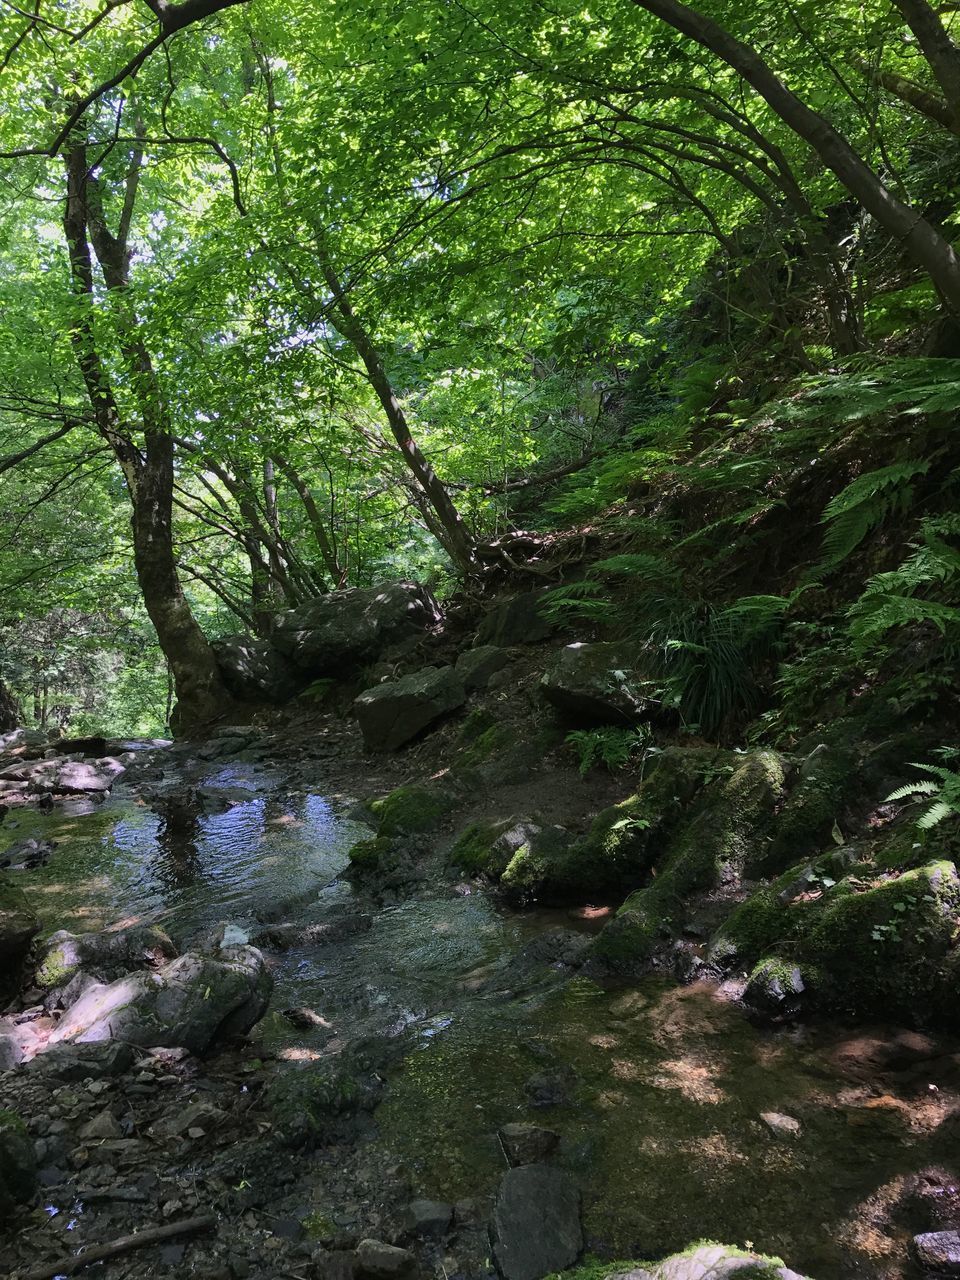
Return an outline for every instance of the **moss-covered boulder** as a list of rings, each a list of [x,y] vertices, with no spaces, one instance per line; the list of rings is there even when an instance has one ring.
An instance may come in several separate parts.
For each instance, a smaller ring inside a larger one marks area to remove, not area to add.
[[[496,823],[479,822],[471,824],[460,834],[448,854],[448,864],[472,875],[486,875],[497,880],[507,866],[512,855],[508,845],[501,844],[501,838],[522,820],[507,819]]]
[[[759,887],[730,917],[711,943],[710,956],[718,964],[755,961],[774,950],[783,963],[799,965],[806,985],[813,988],[817,1005],[867,1016],[878,1015],[913,1019],[935,1016],[956,1023],[960,973],[956,947],[960,909],[960,879],[953,863],[942,859],[902,872],[880,870],[871,864],[858,864],[837,881],[829,873],[835,862],[829,856],[791,869],[771,884]]]
[[[28,1201],[33,1195],[36,1185],[36,1161],[33,1143],[21,1119],[11,1110],[0,1110],[0,1218],[10,1217],[17,1205]]]
[[[352,1071],[348,1064],[340,1067],[310,1068],[279,1074],[272,1079],[265,1090],[264,1101],[272,1123],[278,1135],[285,1144],[292,1147],[310,1147],[337,1137],[349,1117],[375,1104],[377,1092],[372,1084]]]
[[[821,1000],[834,1008],[912,1018],[955,1003],[958,992],[948,982],[960,915],[960,880],[953,862],[937,861],[899,875],[887,873],[872,881],[843,880],[825,896],[821,910],[811,913],[811,923],[799,953],[817,965],[822,975]]]
[[[458,799],[452,788],[436,783],[427,783],[422,785],[412,784],[399,787],[385,796],[369,802],[368,807],[377,822],[377,837],[390,838],[401,835],[422,833],[434,830],[439,827],[446,816],[456,808]]]
[[[791,1270],[779,1259],[709,1241],[703,1241],[693,1245],[683,1252],[654,1263],[629,1264],[622,1269],[604,1267],[606,1280],[728,1280],[734,1276],[738,1280],[806,1280],[802,1276]],[[576,1278],[580,1272],[570,1272],[568,1276]]]
[[[782,757],[770,751],[735,757],[721,766],[723,773],[708,784],[688,821],[678,823],[664,853],[662,841],[639,840],[633,847],[643,849],[655,876],[647,886],[632,893],[593,945],[591,958],[617,970],[633,971],[644,968],[659,937],[675,925],[677,915],[687,895],[738,880],[752,851],[766,842],[785,787],[785,767]]]
[[[136,924],[122,928],[76,935],[60,930],[46,941],[36,975],[37,984],[48,990],[65,985],[81,969],[101,980],[110,981],[136,969],[155,968],[176,957],[177,950],[166,932],[157,925]]]
[[[360,872],[377,872],[392,855],[394,850],[394,844],[391,839],[380,837],[375,837],[355,843],[348,852],[351,869]]]
[[[848,746],[831,747],[821,743],[801,764],[796,779],[776,817],[769,841],[755,846],[749,853],[744,865],[745,874],[752,878],[778,874],[801,858],[819,850],[829,841],[831,833],[857,786],[859,777],[856,753]]]

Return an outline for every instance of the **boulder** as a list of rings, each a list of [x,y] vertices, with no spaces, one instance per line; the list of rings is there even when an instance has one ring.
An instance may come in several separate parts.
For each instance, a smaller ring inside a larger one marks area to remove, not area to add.
[[[652,712],[656,705],[651,696],[652,687],[634,668],[631,657],[618,645],[606,642],[587,643],[579,642],[562,647],[542,677],[540,687],[544,698],[566,716],[581,723],[631,725]]]
[[[36,1161],[34,1145],[23,1123],[16,1114],[8,1110],[0,1110],[0,1218],[7,1217],[14,1211],[16,1205],[26,1202],[32,1197],[36,1184]]]
[[[467,697],[464,686],[452,667],[431,667],[393,681],[385,682],[363,692],[353,703],[366,748],[377,751],[395,750],[440,718],[462,705]]]
[[[131,973],[109,984],[92,986],[65,1014],[50,1038],[50,1044],[68,1043],[79,1044],[117,1039],[134,1046],[182,1047],[194,1053],[202,1053],[216,1040],[245,1033],[264,1015],[272,987],[272,978],[261,953],[251,946],[221,948],[216,958],[189,952],[156,971]]]
[[[538,1280],[551,1273],[564,1270],[575,1263],[583,1247],[583,1239],[580,1217],[580,1192],[574,1180],[564,1171],[541,1164],[532,1164],[511,1169],[504,1175],[499,1188],[493,1219],[494,1252],[498,1268],[505,1280]]]
[[[802,1276],[784,1266],[779,1260],[713,1243],[705,1243],[661,1261],[623,1272],[608,1275],[608,1280],[723,1280],[736,1276],[746,1280],[805,1280]]]
[[[339,675],[346,670],[377,658],[384,648],[435,625],[440,619],[439,607],[430,592],[420,584],[400,581],[364,589],[353,588],[332,592],[277,615],[272,640],[274,647],[300,671],[310,676]]]
[[[242,701],[281,703],[293,697],[304,684],[304,679],[270,641],[243,635],[231,635],[213,642],[212,646],[224,683],[231,694]]]
[[[502,647],[538,643],[548,639],[553,630],[553,624],[543,611],[547,589],[541,589],[525,592],[499,602],[483,620],[476,635],[475,645],[492,645]]]
[[[484,645],[466,650],[460,654],[455,665],[455,669],[465,688],[469,692],[486,689],[493,675],[509,664],[509,658],[503,649],[495,645]]]
[[[24,1054],[20,1039],[13,1028],[0,1029],[0,1073],[12,1070],[23,1061]]]
[[[77,935],[62,930],[54,934],[46,941],[36,976],[37,984],[48,990],[68,984],[81,969],[103,981],[111,981],[136,969],[155,968],[176,957],[177,951],[168,935],[159,926],[138,924],[122,928]]]
[[[55,757],[50,759],[27,761],[19,761],[0,770],[0,779],[20,783],[29,791],[80,793],[100,793],[108,791],[126,772],[125,766],[117,759],[110,757],[94,760],[74,760],[64,757]]]
[[[764,1020],[776,1023],[796,1018],[799,1014],[806,990],[799,965],[771,957],[758,963],[751,974],[743,998],[744,1002],[752,1012]]]
[[[941,1276],[960,1276],[960,1231],[948,1230],[921,1234],[914,1237],[913,1245],[917,1260],[924,1269]]]

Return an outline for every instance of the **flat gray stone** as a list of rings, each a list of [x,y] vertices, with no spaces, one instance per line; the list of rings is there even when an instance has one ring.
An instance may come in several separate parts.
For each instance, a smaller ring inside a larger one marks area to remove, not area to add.
[[[392,751],[404,744],[437,720],[463,704],[466,699],[466,692],[462,682],[452,667],[431,667],[393,681],[385,682],[363,692],[355,699],[354,706],[366,748],[377,751]]]
[[[574,1179],[564,1171],[541,1164],[531,1164],[509,1170],[502,1178],[495,1207],[493,1225],[494,1257],[504,1280],[539,1280],[550,1273],[564,1270],[575,1263],[583,1247],[583,1238],[580,1218],[580,1192]]]
[[[913,1244],[917,1259],[922,1267],[943,1276],[960,1276],[960,1231],[950,1230],[920,1234],[914,1237]]]

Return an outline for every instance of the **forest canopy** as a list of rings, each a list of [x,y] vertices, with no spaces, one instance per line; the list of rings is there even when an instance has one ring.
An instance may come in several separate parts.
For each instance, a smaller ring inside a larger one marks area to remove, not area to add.
[[[922,623],[942,643],[956,625],[950,452],[943,417],[958,400],[960,23],[953,6],[908,0],[839,4],[653,0],[480,5],[438,0],[348,5],[338,0],[58,0],[0,4],[0,337],[0,675],[28,717],[42,726],[160,730],[178,699],[183,727],[216,715],[225,695],[211,640],[237,632],[269,637],[274,614],[329,590],[415,576],[445,594],[500,573],[534,571],[554,536],[612,527],[648,585],[659,571],[674,584],[671,604],[632,620],[658,647],[693,644],[677,617],[717,617],[753,590],[775,590],[797,629],[800,676],[814,620],[803,603],[831,590],[830,662],[882,665],[900,628]],[[776,584],[749,584],[742,565],[766,553],[771,519],[798,504],[803,531]],[[607,599],[589,576],[557,603],[583,618]],[[893,518],[899,532],[850,570],[850,556]],[[817,487],[816,456],[832,458],[829,485]]]

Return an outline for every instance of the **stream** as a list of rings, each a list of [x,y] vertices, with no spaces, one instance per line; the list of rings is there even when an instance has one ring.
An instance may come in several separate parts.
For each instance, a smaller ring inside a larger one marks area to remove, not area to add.
[[[545,1124],[561,1133],[560,1160],[582,1184],[588,1251],[608,1258],[660,1257],[704,1236],[774,1254],[817,1279],[913,1277],[909,1237],[956,1215],[960,1059],[955,1046],[894,1028],[849,1028],[825,1022],[773,1029],[752,1027],[729,991],[702,983],[683,987],[654,976],[627,987],[604,987],[550,961],[555,933],[592,927],[569,912],[507,910],[478,885],[452,884],[437,873],[396,904],[374,907],[341,878],[351,844],[370,832],[347,816],[349,801],[303,781],[292,788],[277,768],[250,763],[214,761],[188,777],[169,767],[150,787],[120,784],[102,806],[16,812],[0,830],[0,850],[29,836],[57,843],[47,864],[15,873],[48,931],[83,931],[136,920],[160,923],[182,949],[227,923],[250,933],[270,922],[320,924],[363,913],[371,924],[330,944],[267,952],[276,982],[270,1010],[253,1039],[287,1071],[332,1055],[363,1038],[404,1036],[404,1049],[366,1136],[370,1166],[404,1164],[421,1195],[452,1202],[492,1194],[505,1165],[496,1129],[510,1120]],[[298,1031],[281,1011],[304,1006],[320,1014],[323,1026]]]

